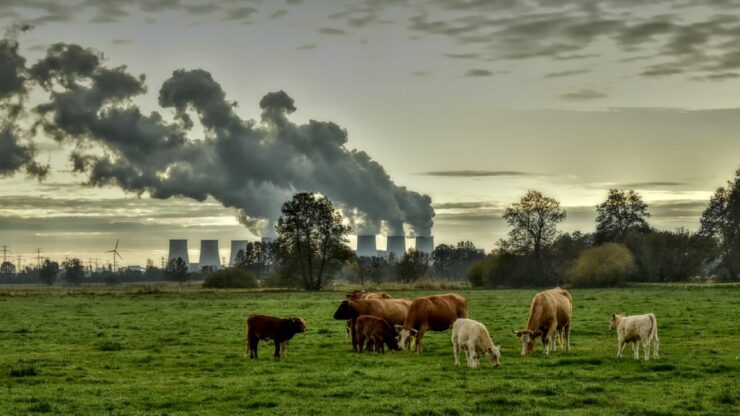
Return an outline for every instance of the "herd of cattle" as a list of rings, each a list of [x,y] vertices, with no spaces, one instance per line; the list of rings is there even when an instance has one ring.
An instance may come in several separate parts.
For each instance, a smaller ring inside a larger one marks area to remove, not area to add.
[[[481,323],[467,318],[468,312],[467,299],[457,294],[432,295],[418,298],[414,300],[392,298],[385,293],[372,293],[356,290],[348,293],[335,312],[333,318],[346,321],[347,335],[351,340],[354,352],[366,350],[384,353],[386,345],[390,350],[399,351],[413,347],[416,353],[421,353],[424,334],[428,331],[445,331],[452,328],[452,341],[455,364],[460,366],[459,357],[461,349],[465,353],[468,367],[479,368],[479,356],[484,355],[492,365],[498,366],[500,362],[500,348],[494,344],[486,327]],[[525,329],[514,332],[522,344],[521,355],[531,355],[537,338],[541,339],[544,355],[557,350],[557,342],[566,350],[570,350],[570,338],[572,315],[572,296],[560,287],[537,293],[531,302],[529,318]],[[285,354],[288,341],[297,334],[307,331],[306,321],[302,318],[280,318],[256,314],[248,317],[246,325],[246,341],[245,356],[256,359],[259,340],[272,340],[275,345],[274,357],[279,358]],[[627,316],[612,313],[609,328],[617,330],[618,344],[617,356],[621,357],[626,344],[631,342],[634,359],[639,359],[639,343],[643,343],[644,357],[647,361],[652,346],[654,359],[658,358],[659,342],[655,314]]]

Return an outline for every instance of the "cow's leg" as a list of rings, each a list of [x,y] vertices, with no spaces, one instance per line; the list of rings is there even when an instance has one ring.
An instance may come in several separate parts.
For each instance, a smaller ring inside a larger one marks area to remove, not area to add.
[[[570,351],[571,348],[570,343],[570,324],[569,324],[564,328],[563,332],[565,337],[565,347],[564,347],[566,351]]]
[[[460,365],[459,358],[459,346],[456,337],[455,338],[453,334],[452,340],[453,348],[453,352],[455,361],[455,365],[458,366]]]
[[[356,331],[355,326],[356,322],[353,318],[351,321],[351,335],[353,351],[355,351],[356,352],[358,347],[357,346]]]
[[[416,342],[416,346],[415,347],[417,355],[421,353],[421,342],[423,338],[426,328],[422,327],[418,331],[415,338]]]
[[[646,361],[649,360],[650,344],[650,339],[645,338],[642,342],[643,342],[643,346],[644,358]]]
[[[287,352],[287,341],[283,341],[282,343],[281,341],[281,349],[280,353],[281,357],[282,357],[286,356]]]
[[[462,344],[461,346],[464,352],[466,360],[466,364],[469,368],[471,364],[470,359],[470,354],[467,347],[467,344]]]
[[[618,342],[618,347],[617,358],[621,358],[623,353],[623,349],[625,348],[626,344],[624,341],[620,340]]]
[[[378,337],[377,336],[374,340],[375,345],[377,345],[377,352],[380,354],[384,354],[385,350],[384,345],[382,338]]]
[[[346,320],[345,323],[346,336],[345,337],[345,342],[351,342],[351,324],[352,326],[351,320]]]
[[[277,340],[274,341],[275,345],[275,348],[274,357],[278,359],[280,358],[280,354],[281,342],[280,342]]]
[[[470,360],[469,367],[472,368],[478,368],[478,361],[476,348],[475,343],[471,341],[472,342],[468,342],[467,346],[467,350],[470,351]]]
[[[638,341],[632,341],[633,358],[639,360],[639,345]]]
[[[542,334],[542,340],[544,352],[544,355],[548,355],[550,350],[550,344],[554,344],[554,340],[557,329],[557,325],[555,322],[554,326],[552,323],[546,332]]]
[[[356,338],[355,343],[356,344],[358,349],[355,351],[362,353],[365,345],[365,341],[366,339],[364,334],[360,333],[356,334]]]
[[[656,336],[653,340],[654,347],[653,354],[653,358],[657,360],[658,358],[659,360],[659,345],[660,343],[658,337]]]
[[[258,357],[258,350],[259,338],[253,335],[251,335],[249,339],[250,358],[255,359],[259,358]]]

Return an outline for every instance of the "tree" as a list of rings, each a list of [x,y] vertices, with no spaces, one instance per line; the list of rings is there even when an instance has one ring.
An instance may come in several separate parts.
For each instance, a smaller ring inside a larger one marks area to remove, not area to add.
[[[187,281],[189,277],[188,272],[188,267],[184,260],[180,257],[176,257],[169,260],[165,269],[165,275],[169,280],[177,282],[181,285],[183,282]]]
[[[76,286],[80,284],[84,278],[85,274],[84,266],[81,260],[77,258],[73,258],[63,262],[62,265],[63,272],[61,278],[69,284]]]
[[[429,267],[429,259],[427,255],[414,249],[409,249],[402,257],[396,267],[399,280],[404,283],[410,283],[418,280],[427,274]]]
[[[240,249],[237,253],[234,266],[244,269],[246,271],[253,273],[261,278],[265,276],[271,272],[274,266],[276,249],[274,248],[275,243],[267,242],[248,242],[245,249]]]
[[[45,259],[40,268],[38,274],[39,280],[46,284],[50,286],[53,285],[59,273],[59,263],[55,262],[48,259]]]
[[[521,200],[505,210],[503,217],[512,228],[509,233],[508,247],[521,252],[532,255],[539,264],[542,257],[543,249],[551,243],[557,235],[557,224],[565,220],[567,212],[560,208],[560,203],[555,199],[547,197],[535,190],[530,190]]]
[[[347,235],[351,228],[343,225],[341,215],[326,197],[311,193],[300,192],[294,195],[292,199],[284,203],[281,210],[282,214],[277,223],[276,228],[278,236],[277,242],[283,265],[299,273],[302,287],[307,290],[320,290],[331,275],[341,266],[342,262],[352,256],[352,252],[348,245]]]
[[[730,280],[738,280],[740,272],[740,168],[735,173],[734,181],[729,181],[726,187],[720,187],[710,199],[709,203],[701,218],[700,234],[714,239],[718,244],[721,256],[721,267],[724,268]]]
[[[614,286],[622,284],[635,275],[637,270],[632,253],[624,244],[609,243],[607,244],[595,247],[585,250],[579,257],[570,274],[569,284],[579,287],[591,287]]]
[[[441,244],[436,247],[431,254],[432,266],[432,271],[436,277],[451,279],[460,279],[464,277],[466,272],[473,263],[485,257],[485,255],[482,250],[477,249],[473,243],[469,241],[461,241],[454,245]]]
[[[8,261],[4,261],[0,266],[0,276],[5,278],[10,277],[11,277],[16,274],[16,269],[15,265]]]
[[[641,196],[633,190],[628,190],[610,189],[606,201],[596,206],[597,215],[596,220],[597,225],[595,235],[595,242],[599,244],[607,242],[622,242],[628,231],[632,230],[645,231],[650,230],[646,218],[651,216],[647,211],[648,205],[642,201]]]

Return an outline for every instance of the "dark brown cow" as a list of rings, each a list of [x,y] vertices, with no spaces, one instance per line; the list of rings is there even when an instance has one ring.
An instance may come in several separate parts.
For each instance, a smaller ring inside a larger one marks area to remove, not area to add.
[[[359,352],[362,352],[366,339],[368,342],[372,341],[375,351],[379,353],[384,353],[384,345],[387,345],[389,349],[399,351],[403,349],[398,346],[396,338],[397,334],[391,325],[385,320],[376,316],[362,315],[357,318],[355,326],[356,342]]]
[[[346,299],[354,301],[370,299],[389,299],[392,297],[384,292],[366,292],[363,290],[356,289],[346,293]],[[353,325],[352,320],[346,320],[346,334],[345,341],[351,341],[352,325]]]
[[[259,340],[273,340],[275,344],[275,350],[274,357],[279,358],[285,355],[287,343],[295,334],[306,332],[307,328],[305,319],[299,317],[287,318],[281,318],[264,315],[254,314],[248,317],[246,324],[246,337],[245,358],[248,351],[250,358],[257,359],[258,355],[257,353]]]
[[[459,295],[450,293],[451,294],[429,296],[416,299],[411,306],[408,314],[402,325],[397,325],[396,329],[400,335],[399,344],[405,346],[410,343],[412,334],[415,337],[415,352],[421,353],[421,341],[426,331],[444,331],[451,328],[457,318],[467,318],[467,300],[463,297]]]
[[[565,343],[565,349],[570,351],[570,335],[572,316],[572,297],[565,289],[555,288],[538,293],[534,296],[530,308],[530,314],[525,330],[513,331],[522,343],[521,355],[530,355],[533,349],[536,338],[542,335],[543,353],[548,356],[550,349],[556,351],[556,335],[560,338],[561,346]]]
[[[358,301],[343,300],[334,314],[333,318],[339,320],[349,320],[352,322],[351,331],[351,337],[354,351],[357,351],[355,329],[356,319],[361,315],[370,315],[379,317],[385,319],[389,324],[394,325],[403,322],[412,302],[406,299],[370,299]]]

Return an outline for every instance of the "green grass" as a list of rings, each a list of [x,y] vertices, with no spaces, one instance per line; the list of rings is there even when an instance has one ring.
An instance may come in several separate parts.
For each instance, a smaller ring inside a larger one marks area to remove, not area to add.
[[[354,354],[344,339],[344,323],[330,319],[343,292],[302,293],[288,292],[201,291],[165,292],[24,291],[0,294],[0,414],[92,414],[96,415],[261,414],[355,414],[462,415],[471,414],[582,415],[605,414],[623,415],[732,414],[740,413],[740,318],[740,286],[684,287],[675,285],[606,290],[573,290],[574,318],[571,352],[558,351],[545,358],[539,350],[532,358],[520,357],[518,342],[510,330],[524,326],[533,290],[459,291],[469,299],[470,317],[486,323],[496,344],[502,344],[502,368],[495,369],[483,363],[478,371],[454,366],[448,333],[431,333],[424,339],[424,353]],[[272,360],[272,344],[260,344],[260,361],[243,359],[245,315],[256,312],[284,316],[305,316],[310,330],[290,341],[287,359]],[[616,335],[607,329],[611,312],[641,313],[654,312],[658,317],[661,352],[660,361],[633,361],[629,346],[623,359],[616,359]],[[416,297],[433,292],[392,292],[393,297]]]

